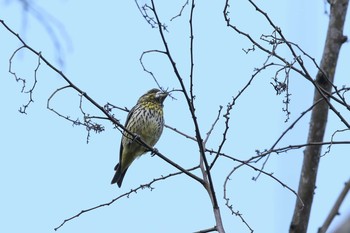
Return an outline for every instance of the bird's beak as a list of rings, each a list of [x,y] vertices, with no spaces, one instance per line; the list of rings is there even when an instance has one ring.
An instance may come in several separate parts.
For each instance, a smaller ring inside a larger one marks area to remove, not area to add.
[[[168,95],[168,94],[169,93],[160,91],[156,94],[156,98],[158,98],[159,99],[162,104],[163,102]]]

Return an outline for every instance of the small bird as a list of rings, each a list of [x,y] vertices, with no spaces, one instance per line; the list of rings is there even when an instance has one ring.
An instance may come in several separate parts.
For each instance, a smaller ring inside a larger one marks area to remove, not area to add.
[[[126,119],[125,128],[139,137],[149,146],[153,147],[159,139],[162,133],[164,125],[163,110],[163,103],[168,94],[168,93],[155,88],[147,92],[138,99],[137,103],[130,111]],[[147,149],[138,142],[136,138],[135,138],[124,130],[121,142],[119,163],[114,167],[115,174],[111,182],[111,184],[117,183],[120,188],[124,177],[128,168],[135,159],[148,151]]]

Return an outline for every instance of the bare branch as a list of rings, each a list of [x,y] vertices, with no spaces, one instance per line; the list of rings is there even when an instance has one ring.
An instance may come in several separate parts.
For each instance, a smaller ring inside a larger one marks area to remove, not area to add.
[[[182,14],[185,8],[189,3],[189,0],[187,0],[182,7],[179,13],[170,19],[170,21],[172,21],[177,18],[180,17],[181,17]]]
[[[189,46],[190,52],[190,76],[189,74],[190,81],[190,85],[189,83],[190,89],[190,96],[192,105],[192,109],[193,113],[195,111],[194,104],[195,97],[193,89],[194,82],[193,84],[194,74],[194,54],[193,56],[194,50],[193,52],[194,48],[193,46],[194,40],[193,21],[194,10],[195,6],[194,0],[192,0],[190,15],[189,21],[190,33],[190,48]]]
[[[318,233],[326,233],[331,223],[336,216],[339,215],[339,210],[341,205],[344,201],[344,200],[350,189],[350,178],[345,184],[343,189],[339,195],[330,212],[322,226],[319,228]]]
[[[224,182],[223,189],[224,192],[223,197],[224,201],[225,199],[225,204],[227,208],[231,211],[231,214],[236,216],[240,218],[240,219],[250,231],[251,233],[255,231],[250,227],[250,226],[243,216],[243,214],[238,211],[235,211],[232,204],[231,203],[227,193],[227,184],[230,179],[231,181],[231,178],[230,178],[234,171],[235,171],[240,167],[241,167],[248,163],[241,161],[242,163],[239,165],[233,168],[226,177]],[[231,159],[235,161],[236,161],[236,159],[230,156],[220,153],[220,155]],[[217,154],[219,154],[218,152]]]
[[[114,110],[114,108],[122,111],[129,112],[129,109],[126,107],[123,108],[121,107],[116,106],[108,102],[104,107],[109,113],[113,108]]]
[[[158,178],[153,179],[152,181],[146,184],[143,184],[138,187],[127,192],[117,197],[106,203],[101,204],[81,211],[77,214],[69,218],[64,220],[58,227],[54,228],[55,232],[68,222],[80,216],[81,215],[91,211],[97,209],[104,207],[109,206],[118,200],[125,197],[129,198],[131,194],[137,194],[137,192],[141,190],[148,189],[153,190],[152,184],[156,183],[159,181],[168,179],[169,178],[182,174],[184,173],[180,171],[180,172],[171,173],[165,176],[162,176]],[[185,170],[188,172],[198,169],[198,166]]]
[[[195,233],[205,233],[217,231],[217,229],[214,225],[214,227],[202,230],[194,232]]]
[[[270,66],[274,66],[276,64],[272,63],[268,63],[270,64],[264,64],[263,67],[260,68],[255,70],[255,72],[247,83],[239,92],[235,97],[233,97],[231,102],[227,104],[227,110],[225,114],[223,116],[225,119],[225,128],[223,133],[223,137],[221,142],[218,148],[218,152],[214,158],[210,166],[210,170],[213,167],[218,158],[222,148],[226,140],[226,136],[228,132],[229,126],[229,122],[230,118],[229,116],[231,111],[237,100],[250,85],[255,77],[263,70]]]
[[[9,60],[9,73],[12,74],[17,82],[21,82],[22,83],[22,87],[21,92],[27,94],[29,94],[29,99],[27,103],[22,105],[19,110],[20,113],[27,114],[27,108],[28,108],[30,104],[34,102],[33,96],[33,92],[36,86],[37,82],[37,73],[41,64],[40,61],[41,57],[41,53],[39,51],[38,55],[38,59],[37,66],[34,70],[34,78],[33,76],[34,81],[31,87],[28,88],[28,90],[24,90],[28,87],[26,86],[27,82],[26,80],[27,79],[18,77],[18,76],[14,70],[13,72],[12,66],[13,60],[16,54],[23,49],[27,48],[25,46],[21,46],[14,51]]]
[[[342,132],[349,131],[350,129],[343,129],[341,130],[337,130],[332,134],[331,138],[331,142],[335,141],[334,140],[335,135]],[[333,144],[329,144],[327,147],[327,150],[320,156],[322,157],[329,153]]]
[[[149,7],[146,5],[140,6],[140,5],[137,0],[135,0],[135,2],[141,14],[146,21],[152,28],[156,28],[157,27],[157,23],[154,18],[154,17],[149,15],[148,13]]]
[[[187,134],[182,132],[175,128],[165,124],[164,127],[165,127],[183,136],[196,142],[197,142],[197,139],[194,137],[190,136]]]
[[[241,164],[233,168],[229,174],[227,176],[225,180],[224,186],[224,190],[226,190],[226,184],[230,179],[230,177],[233,173],[235,171],[239,168],[243,166],[246,166],[254,170],[254,171],[258,171],[267,176],[278,182],[282,187],[286,188],[293,193],[297,197],[302,201],[298,196],[297,192],[295,191],[286,184],[277,178],[271,173],[268,173],[250,164],[252,160],[251,159],[245,160],[241,160],[228,155],[224,153],[220,153],[220,155],[233,161],[238,162]],[[207,149],[208,152],[213,153],[217,153],[217,151],[215,151]]]
[[[207,135],[204,141],[204,144],[205,146],[211,134],[214,129],[214,128],[218,121],[221,114],[222,108],[223,108],[220,104],[218,113],[217,117],[213,123],[210,129],[207,133]]]
[[[26,80],[17,76],[16,72],[13,71],[12,66],[13,59],[17,53],[18,52],[26,47],[24,46],[20,46],[22,47],[17,48],[12,54],[9,60],[9,73],[13,75],[16,81],[17,82],[21,82],[22,84],[21,92],[23,93],[25,89],[26,85]]]
[[[145,72],[152,76],[153,79],[156,83],[158,87],[162,90],[163,90],[163,89],[158,82],[158,81],[153,73],[154,72],[149,71],[145,66],[143,62],[143,59],[146,54],[155,53],[166,54],[166,52],[158,50],[147,50],[149,51],[145,51],[141,54],[141,58],[140,56],[139,60],[142,67]]]

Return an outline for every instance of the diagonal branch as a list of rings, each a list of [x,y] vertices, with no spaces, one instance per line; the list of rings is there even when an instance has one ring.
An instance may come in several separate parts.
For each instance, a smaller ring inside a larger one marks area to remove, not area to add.
[[[110,113],[108,109],[103,106],[99,104],[91,97],[87,93],[83,91],[70,80],[63,72],[59,70],[53,65],[39,52],[34,49],[30,46],[15,32],[2,20],[0,20],[0,23],[12,34],[22,43],[22,47],[27,49],[39,57],[40,61],[44,62],[47,66],[62,77],[68,84],[65,86],[56,90],[51,96],[50,99],[56,93],[61,90],[67,88],[71,88],[78,92],[79,94],[87,100],[94,106],[102,112],[115,126],[120,128],[129,134],[143,146],[149,151],[156,155],[174,167],[178,169],[184,173],[200,183],[200,184],[205,185],[204,181],[200,178],[188,171],[169,159],[157,150],[151,147],[146,143],[139,137],[128,130]]]
[[[118,200],[125,197],[129,197],[131,194],[136,193],[141,190],[148,188],[153,191],[152,183],[153,184],[159,181],[163,180],[179,175],[183,173],[182,171],[179,172],[171,173],[165,176],[160,176],[162,177],[155,178],[150,182],[146,184],[143,184],[136,188],[130,190],[130,191],[120,195],[117,197],[108,202],[99,205],[86,209],[82,210],[77,214],[71,217],[64,220],[60,225],[53,229],[56,231],[60,229],[62,227],[68,222],[88,212],[104,207],[109,206]],[[199,167],[197,166],[196,166],[186,170],[189,172],[195,170]]]
[[[338,215],[339,215],[339,211],[340,207],[344,200],[350,189],[350,178],[345,184],[343,189],[337,199],[334,205],[326,219],[322,226],[322,227],[319,228],[318,233],[326,233],[327,230],[334,218]]]

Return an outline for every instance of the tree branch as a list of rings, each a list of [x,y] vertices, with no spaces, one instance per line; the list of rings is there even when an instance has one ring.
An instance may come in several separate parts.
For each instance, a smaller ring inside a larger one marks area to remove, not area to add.
[[[112,204],[116,201],[124,197],[129,197],[131,194],[136,193],[141,190],[148,188],[152,190],[154,189],[151,185],[159,181],[167,179],[171,177],[179,175],[183,173],[182,171],[179,172],[171,173],[165,176],[160,176],[162,177],[155,178],[150,182],[146,184],[143,184],[136,188],[130,190],[130,191],[120,195],[117,197],[106,203],[101,204],[87,209],[82,210],[77,214],[71,217],[64,220],[60,225],[53,229],[56,231],[60,229],[62,227],[68,222],[86,213],[94,210],[97,209],[108,206]],[[185,170],[189,172],[198,169],[198,166]]]
[[[332,88],[333,81],[340,49],[346,38],[343,34],[344,23],[348,5],[348,0],[339,0],[337,1],[331,1],[330,17],[325,45],[321,62],[320,69],[316,76],[316,81],[320,88],[326,92],[330,93]],[[296,203],[289,232],[292,233],[306,233],[309,221],[313,199],[322,146],[312,145],[314,146],[307,146],[304,152],[304,158],[299,183],[298,194],[304,203],[303,207],[298,199]],[[322,101],[313,108],[311,116],[308,140],[308,142],[322,142],[324,136],[328,115],[328,110],[330,106],[326,101]],[[319,101],[319,99],[324,98],[319,90],[315,90],[314,97],[314,102]]]
[[[335,203],[325,221],[321,227],[319,228],[318,233],[326,233],[327,230],[334,218],[338,215],[339,215],[339,211],[340,207],[344,200],[350,189],[350,178],[345,184],[343,189],[337,199]]]

